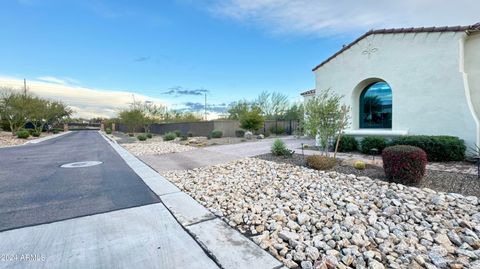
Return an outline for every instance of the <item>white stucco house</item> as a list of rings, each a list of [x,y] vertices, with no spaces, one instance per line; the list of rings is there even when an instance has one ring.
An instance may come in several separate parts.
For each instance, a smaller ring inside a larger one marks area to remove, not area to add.
[[[467,146],[480,145],[480,23],[468,26],[388,29],[372,30],[366,33],[318,65],[313,70],[315,77],[315,89],[304,92],[302,96],[307,99],[324,89],[329,89],[344,96],[343,102],[351,107],[351,124],[346,133],[358,136],[376,135],[389,136],[414,135],[448,135],[457,136],[465,140]]]

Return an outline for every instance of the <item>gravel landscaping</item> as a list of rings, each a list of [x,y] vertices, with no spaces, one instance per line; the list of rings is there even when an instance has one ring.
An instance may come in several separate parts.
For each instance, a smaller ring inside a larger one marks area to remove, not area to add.
[[[426,174],[421,183],[415,186],[421,188],[429,188],[437,191],[450,192],[462,194],[467,196],[472,195],[480,197],[480,182],[477,178],[476,174],[468,174],[455,172],[435,170],[428,169]],[[350,164],[341,164],[334,168],[335,171],[346,174],[354,174],[357,176],[364,176],[376,179],[387,181],[382,167],[371,165],[367,163],[365,171],[356,169]],[[302,155],[296,154],[291,158],[278,157],[271,154],[264,154],[256,157],[266,160],[269,160],[281,163],[286,163],[303,166],[307,165]]]
[[[158,155],[170,153],[183,152],[193,150],[196,148],[194,147],[177,144],[172,141],[164,142],[163,140],[162,142],[160,137],[158,138],[153,138],[153,139],[141,142],[139,141],[132,143],[126,143],[121,145],[128,150],[133,154],[138,156],[147,155]]]
[[[0,148],[3,147],[13,146],[25,144],[27,142],[31,140],[34,140],[39,138],[49,136],[53,134],[51,133],[42,133],[40,137],[36,137],[30,136],[29,138],[25,139],[20,139],[15,136],[10,132],[0,131]]]
[[[291,268],[480,268],[480,208],[477,197],[467,197],[457,194],[449,194],[390,183],[365,177],[331,172],[318,171],[295,165],[267,161],[256,158],[248,158],[225,164],[184,171],[168,171],[163,175],[216,214],[222,216],[227,223],[249,236],[259,245]]]

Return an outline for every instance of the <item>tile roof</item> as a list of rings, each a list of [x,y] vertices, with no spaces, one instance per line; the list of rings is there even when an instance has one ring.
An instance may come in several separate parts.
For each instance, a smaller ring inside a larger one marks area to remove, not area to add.
[[[455,26],[433,27],[401,28],[379,29],[375,30],[371,30],[367,32],[349,44],[345,46],[340,50],[312,69],[314,71],[327,63],[342,53],[347,50],[360,41],[368,36],[376,34],[387,34],[410,33],[422,33],[445,32],[459,32],[468,31],[466,32],[480,31],[480,22],[475,24],[466,26]]]
[[[316,90],[314,89],[312,89],[301,93],[300,95],[304,96],[305,95],[315,94]]]

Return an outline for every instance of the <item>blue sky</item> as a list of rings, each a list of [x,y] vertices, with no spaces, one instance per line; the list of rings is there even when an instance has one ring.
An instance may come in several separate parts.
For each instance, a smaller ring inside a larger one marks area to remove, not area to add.
[[[0,13],[0,37],[0,76],[16,79],[24,78],[58,84],[93,89],[131,92],[163,101],[173,108],[185,107],[187,103],[203,103],[202,92],[206,91],[211,105],[222,105],[243,98],[252,99],[261,91],[278,91],[286,94],[293,99],[298,99],[300,91],[314,87],[313,67],[370,28],[418,25],[440,25],[473,23],[474,12],[470,15],[459,9],[458,20],[445,21],[439,18],[447,9],[438,11],[438,18],[430,15],[422,21],[415,18],[415,8],[406,16],[378,16],[371,10],[365,9],[361,16],[353,16],[348,12],[338,13],[345,1],[308,1],[226,0],[222,1],[210,0],[133,1],[121,0],[114,1],[102,0],[14,0],[2,2]],[[399,8],[395,6],[381,6],[385,10]],[[465,0],[467,6],[475,1]]]

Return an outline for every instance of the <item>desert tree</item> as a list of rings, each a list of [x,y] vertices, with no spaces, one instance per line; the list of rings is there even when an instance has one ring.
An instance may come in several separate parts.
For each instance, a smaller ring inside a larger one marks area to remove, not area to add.
[[[264,121],[264,117],[262,116],[262,112],[260,108],[256,106],[253,106],[249,107],[248,111],[241,115],[239,121],[240,119],[240,128],[245,129],[253,132],[258,130],[263,127]]]
[[[246,100],[241,100],[229,104],[227,111],[228,115],[228,119],[233,120],[239,120],[241,116],[247,112],[248,112],[250,105],[250,103]]]
[[[330,141],[334,140],[335,136],[341,135],[348,124],[348,113],[350,109],[348,106],[342,105],[341,101],[343,97],[331,92],[329,89],[320,91],[319,94],[305,102],[305,114],[304,127],[306,132],[311,136],[319,138],[321,146],[325,155],[329,156],[328,149]],[[335,144],[335,149],[338,149],[338,145]],[[337,139],[337,144],[340,141]]]

